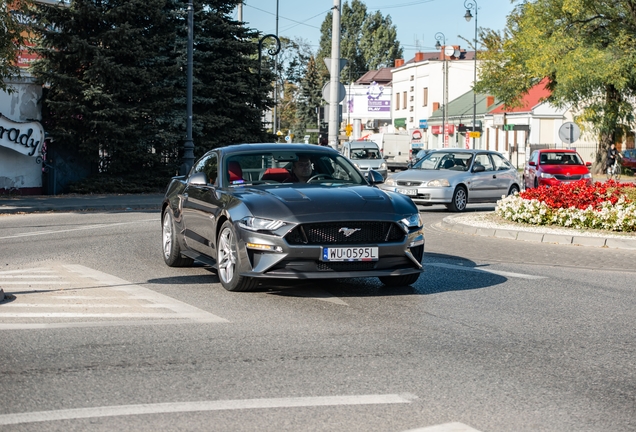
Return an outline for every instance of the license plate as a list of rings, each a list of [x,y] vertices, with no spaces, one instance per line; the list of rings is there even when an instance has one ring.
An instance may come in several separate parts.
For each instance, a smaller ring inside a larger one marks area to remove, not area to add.
[[[417,195],[417,190],[415,189],[406,189],[398,188],[397,191],[398,193],[406,195],[413,196]]]
[[[328,248],[323,248],[322,261],[378,261],[378,247],[330,247]]]

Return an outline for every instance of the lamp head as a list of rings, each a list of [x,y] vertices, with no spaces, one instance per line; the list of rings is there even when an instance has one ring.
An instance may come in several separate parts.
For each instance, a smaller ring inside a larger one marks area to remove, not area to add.
[[[472,13],[471,13],[470,9],[467,9],[464,17],[468,23],[469,22],[470,22],[473,17]]]
[[[442,46],[441,45],[439,40],[438,40],[435,45],[435,48],[438,50],[440,50]]]

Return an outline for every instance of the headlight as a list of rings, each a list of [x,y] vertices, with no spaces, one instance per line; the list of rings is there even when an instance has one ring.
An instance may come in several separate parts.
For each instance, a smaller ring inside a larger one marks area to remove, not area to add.
[[[450,182],[446,179],[435,179],[437,180],[432,180],[427,183],[426,186],[431,187],[450,187]]]
[[[416,214],[411,215],[401,220],[400,221],[400,225],[401,223],[403,227],[407,233],[409,229],[414,228],[419,228],[423,226],[423,222],[420,213],[416,213]]]
[[[244,229],[252,231],[273,231],[285,225],[284,221],[277,220],[273,220],[261,218],[253,217],[245,217],[239,221],[239,226]]]
[[[388,186],[396,186],[396,181],[394,179],[390,178],[386,180],[384,184]]]
[[[584,174],[582,177],[583,179],[587,179],[592,178],[592,174],[590,173],[586,173],[588,174]]]
[[[541,178],[554,178],[554,175],[552,174],[547,173],[543,172],[540,175]]]
[[[385,169],[387,168],[386,163],[382,163],[380,166],[380,169]]]

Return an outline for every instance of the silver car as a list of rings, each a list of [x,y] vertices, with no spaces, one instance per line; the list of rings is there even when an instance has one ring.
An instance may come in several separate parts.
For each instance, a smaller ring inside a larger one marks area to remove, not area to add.
[[[378,186],[383,189],[407,195],[418,205],[445,204],[449,210],[457,212],[464,211],[468,203],[496,202],[503,196],[513,194],[520,191],[520,181],[517,171],[507,159],[497,152],[481,150],[439,149],[429,153],[408,170],[391,175],[384,184]]]
[[[375,170],[381,173],[385,180],[388,174],[386,162],[379,147],[375,142],[367,141],[352,141],[344,144],[342,150],[342,154],[351,160],[356,167],[365,175],[371,170]]]

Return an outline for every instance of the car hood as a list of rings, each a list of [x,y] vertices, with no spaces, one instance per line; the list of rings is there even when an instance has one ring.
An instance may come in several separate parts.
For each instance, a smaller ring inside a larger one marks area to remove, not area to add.
[[[540,165],[541,171],[546,173],[553,174],[561,174],[565,175],[568,174],[572,175],[585,174],[589,172],[589,169],[584,165]]]
[[[417,213],[418,209],[408,197],[369,186],[345,185],[334,186],[322,185],[303,185],[283,186],[253,187],[238,188],[232,191],[233,195],[243,203],[250,211],[254,215],[275,219],[303,219],[307,216],[319,215],[326,220],[349,220],[353,218],[372,219],[399,220],[405,215]]]

